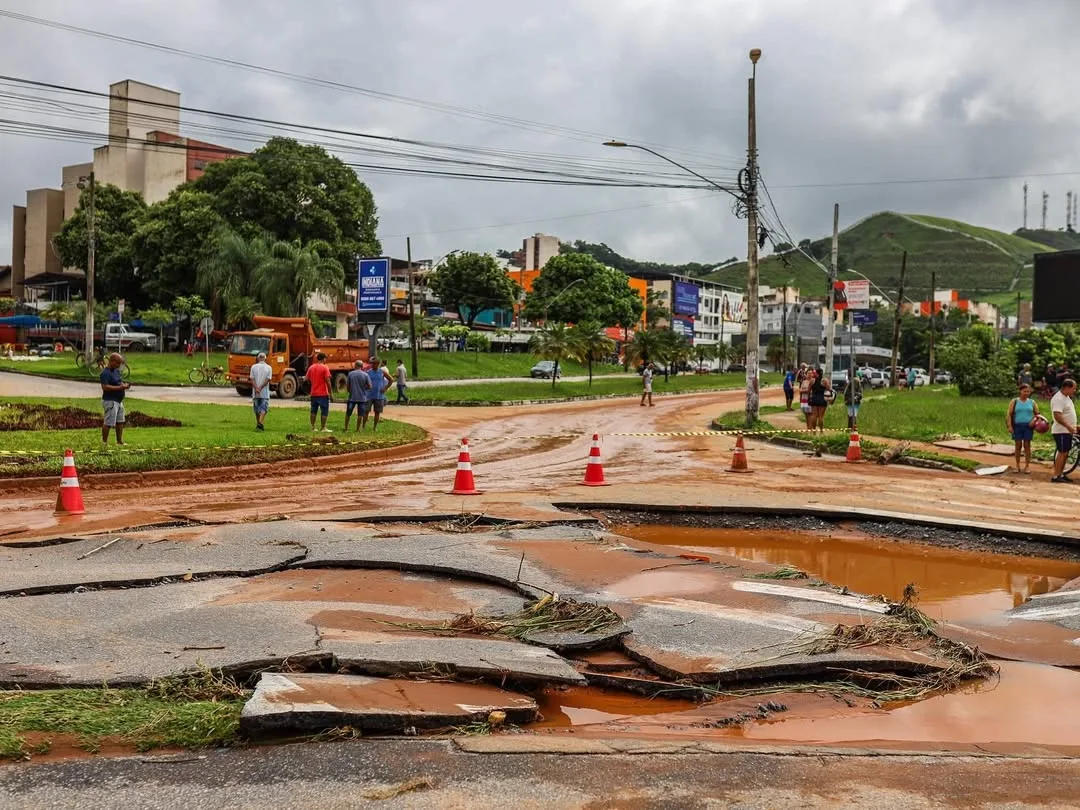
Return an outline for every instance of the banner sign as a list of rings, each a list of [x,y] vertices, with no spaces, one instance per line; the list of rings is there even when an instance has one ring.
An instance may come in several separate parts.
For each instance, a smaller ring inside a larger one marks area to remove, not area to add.
[[[834,310],[840,311],[848,309],[870,309],[870,282],[866,280],[856,280],[854,281],[836,281],[833,286],[834,296]]]
[[[673,305],[672,310],[673,314],[695,317],[698,315],[700,290],[697,285],[685,282],[675,281],[673,285]]]
[[[745,312],[745,301],[744,297],[741,293],[723,292],[721,300],[721,317],[724,322],[744,323],[746,315]]]
[[[878,319],[878,312],[875,310],[852,310],[853,325],[858,326],[871,326],[876,324]]]
[[[358,266],[357,303],[358,320],[370,322],[373,318],[382,321],[387,318],[389,309],[390,258],[381,258],[360,259]]]
[[[672,330],[676,333],[687,339],[689,343],[693,344],[694,338],[694,321],[690,318],[679,316],[673,316],[672,321]]]

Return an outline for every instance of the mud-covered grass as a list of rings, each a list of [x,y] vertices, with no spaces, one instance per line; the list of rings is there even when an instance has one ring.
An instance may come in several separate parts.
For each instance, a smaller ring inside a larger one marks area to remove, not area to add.
[[[0,477],[13,477],[59,474],[65,448],[74,449],[79,472],[131,472],[152,470],[203,468],[324,456],[395,446],[424,439],[427,434],[419,427],[391,420],[381,420],[378,432],[371,431],[343,433],[344,409],[333,405],[328,425],[335,433],[311,433],[307,409],[271,406],[264,431],[256,431],[254,417],[250,408],[206,404],[162,403],[127,398],[125,408],[151,416],[179,420],[180,427],[128,428],[124,431],[125,446],[116,446],[114,434],[106,451],[102,446],[100,428],[65,430],[34,430],[0,431]],[[49,399],[17,398],[8,402],[43,404],[58,408],[75,407],[100,415],[101,403],[95,399]]]

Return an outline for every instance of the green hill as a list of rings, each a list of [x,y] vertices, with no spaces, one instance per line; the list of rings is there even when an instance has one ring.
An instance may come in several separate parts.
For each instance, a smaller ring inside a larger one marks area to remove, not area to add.
[[[842,231],[839,238],[839,267],[856,269],[886,291],[897,289],[902,254],[907,250],[906,298],[929,297],[931,274],[936,272],[937,289],[952,288],[973,299],[994,301],[1007,312],[1014,312],[1017,292],[1025,299],[1031,298],[1033,254],[1080,245],[1080,234],[1034,230],[1011,234],[939,217],[882,212],[866,218]],[[826,274],[800,252],[792,251],[764,258],[760,266],[761,283],[775,286],[790,282],[799,287],[805,296],[826,293]],[[736,263],[705,276],[709,280],[745,286],[745,262]],[[799,247],[828,266],[831,248],[831,238],[802,241]],[[857,278],[842,272],[841,278]]]

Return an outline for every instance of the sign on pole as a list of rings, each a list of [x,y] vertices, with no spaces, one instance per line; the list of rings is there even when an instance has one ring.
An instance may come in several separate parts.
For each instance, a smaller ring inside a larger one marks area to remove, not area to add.
[[[389,319],[389,285],[391,261],[389,257],[360,259],[358,264],[357,301],[357,323],[387,323]]]
[[[878,312],[875,310],[855,310],[852,312],[853,324],[860,327],[865,326],[871,326],[876,324],[878,319]]]
[[[119,299],[117,302],[117,312],[122,322],[125,311],[126,301],[125,299]]]
[[[834,309],[842,311],[849,309],[855,310],[860,309],[870,309],[870,284],[868,280],[856,280],[854,281],[837,281],[833,283],[834,299]]]

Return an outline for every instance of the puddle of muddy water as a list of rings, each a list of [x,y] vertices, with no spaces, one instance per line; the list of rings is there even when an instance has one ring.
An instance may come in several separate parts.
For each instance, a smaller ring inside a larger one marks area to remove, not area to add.
[[[543,721],[533,724],[528,728],[563,728],[605,723],[626,718],[665,714],[691,710],[697,705],[692,701],[658,697],[646,697],[594,688],[571,687],[564,689],[546,689],[538,701]]]
[[[820,580],[863,594],[880,595],[898,601],[907,583],[915,583],[920,589],[920,608],[936,619],[959,620],[982,617],[1016,607],[1034,595],[1051,592],[1080,574],[1080,563],[973,552],[889,540],[840,538],[822,534],[760,530],[718,529],[653,525],[616,526],[617,533],[650,543],[742,560],[793,566]],[[693,567],[665,569],[660,583],[655,576],[620,583],[616,586],[627,591],[624,596],[651,595],[669,587],[680,593],[692,593],[699,585]]]

